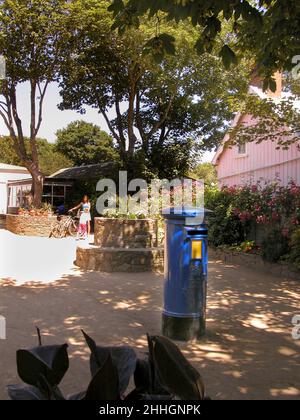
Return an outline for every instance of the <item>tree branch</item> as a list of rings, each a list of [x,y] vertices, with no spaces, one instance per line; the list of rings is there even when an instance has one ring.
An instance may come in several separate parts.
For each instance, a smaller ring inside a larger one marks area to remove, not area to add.
[[[120,138],[114,129],[104,109],[98,104],[100,112],[103,116],[111,133],[115,139],[116,139],[119,144],[121,144],[121,142]]]
[[[45,83],[44,89],[41,89],[40,83],[38,83],[38,87],[40,94],[39,105],[38,122],[36,127],[35,128],[35,136],[37,135],[41,126],[42,120],[43,110],[43,106],[46,93],[49,84],[49,80],[48,79]]]
[[[25,162],[27,161],[27,156],[24,137],[22,125],[22,122],[18,114],[17,106],[16,93],[16,89],[13,85],[8,93],[10,100],[12,112],[12,116],[14,121],[16,125],[18,136],[18,148],[20,155],[22,161]]]
[[[173,102],[175,98],[175,94],[173,95],[172,95],[169,101],[166,109],[160,120],[156,123],[148,134],[147,133],[148,140],[157,132],[166,121],[170,112]]]
[[[126,146],[126,140],[124,135],[124,131],[122,119],[122,115],[120,109],[120,102],[118,97],[116,94],[115,101],[115,106],[117,117],[117,125],[119,133],[120,140],[121,144],[120,145],[122,149],[123,152],[125,152]]]
[[[141,110],[140,101],[140,91],[138,88],[136,96],[136,119],[137,127],[139,131],[144,147],[147,143],[147,140],[145,132],[143,128],[142,122],[140,114],[140,108]]]

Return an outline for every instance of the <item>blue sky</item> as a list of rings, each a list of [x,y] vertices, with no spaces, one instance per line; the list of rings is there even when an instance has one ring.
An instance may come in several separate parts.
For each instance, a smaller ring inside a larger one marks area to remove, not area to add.
[[[98,110],[87,107],[86,114],[82,115],[74,111],[61,111],[56,107],[60,102],[59,90],[57,84],[52,83],[49,87],[45,98],[43,120],[39,133],[39,137],[46,138],[49,142],[54,142],[56,138],[55,134],[57,130],[64,128],[71,122],[79,119],[96,124],[106,131],[109,132],[108,128],[102,116],[98,114]],[[30,109],[28,84],[23,84],[19,86],[17,93],[18,97],[18,106],[19,113],[23,121],[28,121],[27,125],[24,124],[24,132],[28,137],[29,133]],[[0,134],[9,134],[1,118],[0,117]],[[203,162],[211,161],[214,153],[206,153],[203,157]]]

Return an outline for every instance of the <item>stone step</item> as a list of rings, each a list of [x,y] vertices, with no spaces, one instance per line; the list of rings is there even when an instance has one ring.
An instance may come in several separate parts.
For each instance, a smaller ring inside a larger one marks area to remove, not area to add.
[[[110,273],[115,272],[163,272],[164,260],[164,252],[163,248],[139,248],[135,249],[115,248],[102,248],[95,246],[78,246],[76,254],[76,265],[82,269],[87,270]]]

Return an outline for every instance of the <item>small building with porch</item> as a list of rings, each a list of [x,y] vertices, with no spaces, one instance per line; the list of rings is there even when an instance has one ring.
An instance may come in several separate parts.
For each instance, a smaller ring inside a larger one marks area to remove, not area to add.
[[[94,182],[96,187],[96,182],[104,177],[111,177],[116,165],[112,163],[103,163],[62,169],[51,175],[45,178],[42,201],[50,204],[55,208],[67,202],[74,193],[77,187],[80,182]],[[3,204],[3,209],[4,213],[12,214],[16,214],[20,207],[27,207],[28,203],[28,195],[32,186],[32,180],[30,175],[27,171],[27,177],[23,172],[23,175],[16,179],[12,178],[8,178],[4,194],[6,198]]]
[[[22,180],[31,182],[31,176],[27,169],[24,167],[13,165],[2,163],[0,163],[0,215],[3,215],[7,213],[8,205],[9,183],[14,182],[18,182]]]

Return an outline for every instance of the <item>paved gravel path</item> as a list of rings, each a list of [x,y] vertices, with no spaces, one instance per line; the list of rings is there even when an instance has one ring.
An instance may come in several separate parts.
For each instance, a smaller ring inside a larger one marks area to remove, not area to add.
[[[110,344],[127,343],[134,346],[140,354],[144,354],[146,346],[145,333],[160,334],[161,307],[163,278],[152,274],[103,274],[79,271],[73,264],[75,249],[74,240],[68,239],[59,241],[39,238],[20,238],[0,229],[0,314],[7,318],[7,340],[0,342],[0,399],[7,399],[5,387],[7,383],[18,383],[15,362],[15,349],[36,345],[34,325],[38,325],[43,331],[45,343],[70,343],[71,368],[62,385],[64,393],[81,390],[89,381],[88,360],[89,354],[81,337],[80,328],[86,329],[99,343]],[[208,394],[214,399],[300,399],[300,341],[292,340],[292,317],[300,312],[300,283],[272,277],[239,267],[226,265],[218,261],[210,261],[209,289],[208,328],[207,336],[199,343],[179,344],[187,357],[201,372],[207,385]]]

